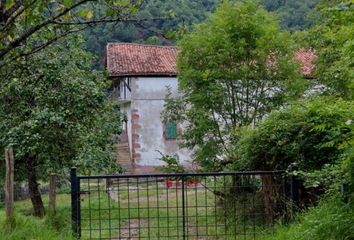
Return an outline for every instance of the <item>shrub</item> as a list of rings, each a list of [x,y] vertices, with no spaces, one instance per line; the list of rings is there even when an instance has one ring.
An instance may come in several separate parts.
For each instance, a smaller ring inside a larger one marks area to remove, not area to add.
[[[237,159],[234,163],[234,168],[238,169],[265,170],[284,170],[292,163],[296,162],[305,175],[312,173],[311,185],[326,185],[331,184],[334,180],[338,180],[339,172],[344,171],[341,167],[346,151],[350,146],[349,142],[353,140],[352,120],[354,109],[354,103],[329,97],[316,97],[316,98],[301,101],[293,105],[290,105],[280,110],[274,111],[263,121],[257,127],[248,127],[241,130],[240,137],[235,149]]]

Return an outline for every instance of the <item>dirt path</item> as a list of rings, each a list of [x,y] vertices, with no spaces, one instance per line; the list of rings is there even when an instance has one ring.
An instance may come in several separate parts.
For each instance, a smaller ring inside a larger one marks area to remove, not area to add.
[[[144,219],[134,218],[136,219],[129,219],[126,223],[121,226],[119,231],[120,233],[118,237],[113,240],[138,240],[139,238],[139,228],[144,227],[148,224],[148,220]],[[129,198],[131,199],[119,199],[119,192],[115,190],[110,190],[109,194],[112,200],[117,201],[121,201],[119,202],[124,204],[128,203],[147,202],[155,201],[166,198],[167,195],[165,190],[159,194],[159,198],[156,196]],[[130,189],[130,193],[134,193],[139,190]]]
[[[178,194],[176,197],[176,190],[171,188],[171,192],[167,193],[166,189],[160,189],[158,197],[155,195],[140,197],[135,197],[127,199],[120,199],[118,189],[111,188],[109,192],[111,199],[115,201],[119,201],[124,204],[131,203],[135,203],[140,202],[140,203],[162,201],[168,198],[175,199],[182,196],[180,190],[178,190]],[[120,235],[116,238],[112,239],[119,240],[139,240],[139,228],[147,226],[149,220],[145,219],[134,218],[127,221],[121,226],[119,231]],[[196,194],[192,188],[192,191],[187,191],[186,194],[187,196]],[[129,189],[130,193],[132,194],[136,193],[140,189]],[[204,190],[198,186],[197,193],[204,193]],[[200,237],[198,238],[193,238],[196,240],[206,240],[210,238]],[[194,232],[195,230],[193,226],[189,226],[189,231]]]
[[[137,219],[129,219],[125,224],[120,227],[120,233],[117,239],[116,237],[114,240],[128,240],[139,239],[139,228],[146,225],[147,224],[147,220]]]

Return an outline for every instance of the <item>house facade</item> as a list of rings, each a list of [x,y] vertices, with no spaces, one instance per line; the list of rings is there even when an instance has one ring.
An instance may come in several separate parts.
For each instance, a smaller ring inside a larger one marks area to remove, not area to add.
[[[189,162],[191,153],[189,150],[180,148],[177,143],[177,136],[178,132],[182,131],[181,127],[174,123],[163,123],[161,116],[164,106],[168,87],[173,94],[177,94],[178,83],[176,62],[178,51],[176,47],[120,43],[108,43],[106,49],[106,67],[113,86],[112,99],[119,102],[120,110],[125,117],[122,123],[123,131],[119,137],[118,152],[118,162],[132,172],[143,171],[152,171],[154,166],[162,165],[161,154],[174,155],[182,162]]]
[[[168,155],[174,155],[184,164],[190,163],[191,157],[191,151],[179,147],[177,143],[176,136],[184,129],[174,123],[163,123],[161,118],[168,87],[173,94],[177,94],[178,83],[177,72],[177,60],[178,50],[176,47],[166,46],[147,45],[126,43],[108,43],[106,49],[106,67],[113,85],[112,99],[120,103],[120,110],[125,116],[125,120],[122,124],[123,128],[123,133],[119,136],[118,153],[118,162],[133,173],[138,169],[144,172],[153,171],[153,166],[158,166],[164,163],[160,160],[161,154]],[[294,53],[294,59],[300,63],[301,71],[305,78],[310,78],[315,67],[314,62],[317,57],[314,50],[301,48]]]

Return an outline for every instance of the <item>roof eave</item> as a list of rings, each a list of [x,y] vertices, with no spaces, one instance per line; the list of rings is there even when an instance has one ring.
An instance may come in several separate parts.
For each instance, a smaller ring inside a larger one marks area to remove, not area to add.
[[[109,73],[109,77],[145,77],[149,76],[150,77],[177,77],[177,73]]]

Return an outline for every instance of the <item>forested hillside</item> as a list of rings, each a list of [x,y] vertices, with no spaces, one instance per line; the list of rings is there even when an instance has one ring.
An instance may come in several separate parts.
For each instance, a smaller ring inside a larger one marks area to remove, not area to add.
[[[268,11],[275,12],[279,17],[282,28],[291,31],[301,30],[309,27],[316,19],[316,14],[313,10],[317,3],[319,3],[319,0],[263,0],[264,6]]]
[[[206,19],[207,15],[214,10],[220,0],[146,0],[137,14],[133,18],[139,20],[127,23],[111,24],[101,25],[95,28],[91,28],[84,33],[86,40],[86,46],[88,50],[97,54],[98,56],[96,67],[102,67],[103,59],[104,48],[107,42],[133,42],[155,44],[171,45],[175,44],[176,32],[181,31],[188,30],[194,23],[198,23]],[[261,0],[268,11],[274,12],[280,17],[282,27],[291,31],[299,30],[309,27],[315,16],[314,12],[312,11],[319,0]]]
[[[170,45],[174,45],[174,33],[179,27],[188,29],[192,24],[200,22],[206,19],[207,14],[215,9],[217,0],[147,0],[141,7],[140,11],[135,15],[131,17],[140,21],[136,22],[120,23],[101,25],[95,28],[90,29],[84,33],[86,41],[87,50],[94,52],[99,56],[98,64],[102,66],[104,48],[107,42],[131,42],[157,44]]]

